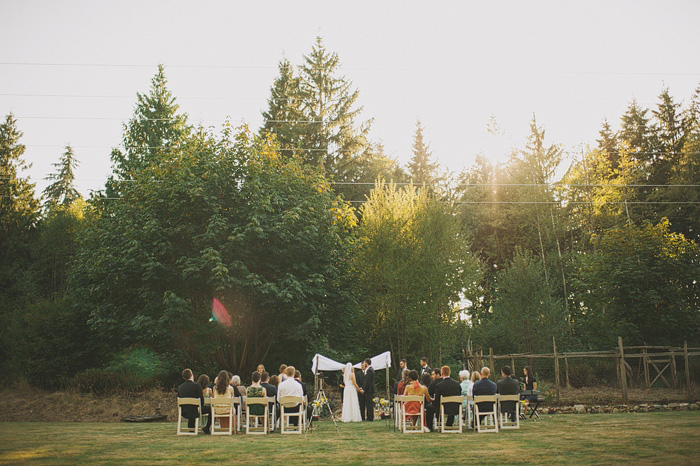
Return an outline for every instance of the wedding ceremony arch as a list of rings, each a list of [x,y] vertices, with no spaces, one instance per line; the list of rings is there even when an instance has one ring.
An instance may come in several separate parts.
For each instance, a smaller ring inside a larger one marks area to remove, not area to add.
[[[317,353],[313,358],[312,363],[312,371],[314,375],[314,387],[318,390],[318,373],[326,371],[341,371],[345,366],[345,364],[333,360],[327,357]],[[371,366],[375,371],[384,369],[386,372],[386,396],[388,400],[390,393],[389,374],[389,370],[391,366],[391,351],[387,351],[371,358]],[[353,367],[359,369],[361,366],[361,361],[353,365]]]

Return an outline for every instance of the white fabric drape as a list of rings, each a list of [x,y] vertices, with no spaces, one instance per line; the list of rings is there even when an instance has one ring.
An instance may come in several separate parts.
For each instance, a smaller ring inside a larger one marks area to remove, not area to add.
[[[345,365],[317,353],[313,358],[312,363],[312,371],[315,375],[319,371],[338,371],[343,369]],[[371,358],[371,366],[376,370],[386,369],[391,367],[391,355],[390,350],[381,354]],[[355,368],[360,368],[361,362],[354,365]]]

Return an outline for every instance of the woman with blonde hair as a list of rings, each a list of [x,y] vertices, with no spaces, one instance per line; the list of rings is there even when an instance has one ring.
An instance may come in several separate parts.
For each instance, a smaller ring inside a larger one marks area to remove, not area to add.
[[[233,388],[230,384],[229,376],[227,370],[223,370],[218,374],[213,391],[213,398],[234,398],[234,393]],[[222,406],[214,406],[216,416],[229,416],[231,407]],[[229,417],[221,417],[219,420],[221,429],[229,429]],[[233,433],[236,434],[236,417],[234,414],[233,419]]]

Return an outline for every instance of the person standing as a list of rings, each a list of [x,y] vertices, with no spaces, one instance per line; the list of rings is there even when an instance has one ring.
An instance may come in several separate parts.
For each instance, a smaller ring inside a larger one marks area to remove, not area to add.
[[[421,358],[420,363],[421,368],[419,374],[419,378],[423,379],[422,378],[424,373],[431,373],[431,369],[432,370],[428,364],[428,361],[426,357],[422,357],[424,358]]]
[[[350,422],[360,422],[363,420],[360,412],[359,399],[356,395],[359,391],[360,388],[357,383],[352,365],[349,361],[343,370],[344,386],[344,394],[343,399],[348,401],[343,403],[341,420],[345,423]]]
[[[365,377],[364,366],[364,362],[362,362],[360,370],[356,372],[355,377],[356,375],[356,383],[360,388],[357,392],[358,399],[361,416],[361,418],[364,422],[365,418],[365,397],[362,389],[364,382]]]
[[[371,366],[371,359],[367,358],[363,363],[364,371],[364,380],[362,386],[362,390],[365,400],[365,408],[366,412],[365,419],[367,421],[374,421],[374,408],[373,397],[375,393],[375,374],[374,370]]]

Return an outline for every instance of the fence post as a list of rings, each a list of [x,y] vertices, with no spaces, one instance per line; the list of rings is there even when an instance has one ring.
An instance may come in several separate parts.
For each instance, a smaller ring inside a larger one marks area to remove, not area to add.
[[[565,372],[566,384],[567,388],[570,388],[569,369],[568,357],[565,357]]]
[[[494,357],[493,352],[493,348],[489,348],[490,367],[492,376],[494,378],[498,378],[495,376]]]
[[[514,358],[511,358],[511,366],[512,372],[517,378],[517,374],[514,361]]]
[[[650,387],[650,383],[649,364],[649,360],[648,353],[646,348],[644,348],[643,351],[643,358],[645,377],[645,384],[647,389],[651,388]]]
[[[621,337],[618,337],[618,344],[620,356],[620,361],[619,365],[620,369],[620,375],[622,390],[623,404],[627,404],[628,402],[627,372],[624,355],[624,349],[622,339]]]
[[[675,355],[675,351],[671,349],[671,371],[673,387],[675,389],[677,389],[677,371]]]
[[[684,343],[684,359],[685,369],[686,387],[688,399],[689,403],[691,400],[692,395],[691,391],[690,374],[689,362],[687,342],[686,340]]]
[[[555,382],[556,392],[557,404],[560,400],[560,386],[559,365],[559,361],[557,352],[556,345],[555,337],[553,337],[553,348],[555,367]]]

